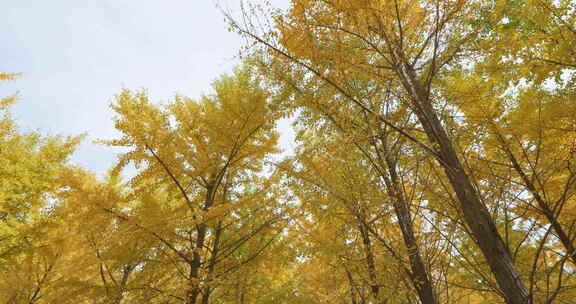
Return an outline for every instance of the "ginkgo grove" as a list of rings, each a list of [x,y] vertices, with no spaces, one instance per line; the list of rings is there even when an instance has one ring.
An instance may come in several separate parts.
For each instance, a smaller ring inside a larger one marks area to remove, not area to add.
[[[2,93],[0,127],[0,304],[78,303],[287,304],[500,303],[511,304],[576,303],[576,6],[574,1],[528,0],[436,0],[291,0],[287,9],[276,9],[266,2],[244,2],[239,13],[221,9],[232,30],[247,40],[240,65],[212,82],[211,92],[198,98],[177,95],[165,101],[152,100],[147,89],[113,91],[114,125],[120,137],[95,142],[123,150],[105,175],[98,175],[69,161],[84,136],[50,136],[22,131],[10,114],[10,105],[21,100],[17,92]],[[296,143],[291,151],[279,143],[282,135],[278,121],[291,121]],[[0,83],[19,80],[20,73],[0,73]]]

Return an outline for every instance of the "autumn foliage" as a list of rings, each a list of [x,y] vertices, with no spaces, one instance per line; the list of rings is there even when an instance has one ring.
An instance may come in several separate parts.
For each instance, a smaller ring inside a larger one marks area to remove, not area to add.
[[[6,94],[0,104],[0,303],[90,303],[281,304],[504,303],[509,304],[576,303],[576,13],[575,1],[521,0],[498,1],[294,0],[286,11],[247,2],[240,16],[225,12],[231,28],[249,41],[241,67],[213,82],[211,93],[196,99],[178,95],[164,103],[151,100],[146,90],[122,90],[110,107],[117,113],[113,123],[122,136],[116,139],[102,139],[98,143],[124,149],[104,179],[67,161],[82,137],[53,137],[19,131],[8,111],[19,96]],[[280,154],[278,120],[291,119],[296,138],[296,149]],[[20,75],[0,73],[0,81],[14,81]]]

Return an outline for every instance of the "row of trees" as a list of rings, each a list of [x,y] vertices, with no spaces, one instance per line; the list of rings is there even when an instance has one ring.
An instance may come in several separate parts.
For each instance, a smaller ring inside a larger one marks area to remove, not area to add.
[[[6,111],[14,96],[2,100],[0,108],[5,114],[0,127],[0,213],[0,301],[7,303],[338,303],[360,304],[423,303],[576,303],[576,113],[576,4],[572,1],[465,1],[294,0],[286,12],[263,6],[245,6],[241,17],[226,14],[232,28],[253,42],[241,67],[213,83],[213,94],[194,100],[180,96],[165,104],[150,102],[145,91],[121,91],[112,107],[118,113],[114,123],[123,137],[101,143],[127,148],[104,181],[66,162],[81,138],[56,138],[18,132]],[[292,155],[279,159],[275,122],[282,117],[294,117],[298,145]],[[123,168],[132,163],[138,172],[125,182],[120,176]],[[9,80],[18,75],[0,74],[0,80]]]

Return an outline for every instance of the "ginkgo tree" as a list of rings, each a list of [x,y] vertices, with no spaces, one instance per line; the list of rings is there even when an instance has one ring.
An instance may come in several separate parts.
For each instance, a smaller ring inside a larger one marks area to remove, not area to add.
[[[530,304],[574,303],[576,292],[576,55],[575,1],[527,0],[494,1],[472,0],[407,1],[346,0],[291,0],[287,10],[267,9],[267,5],[244,5],[239,19],[226,14],[232,28],[250,40],[242,66],[213,82],[212,93],[195,99],[178,95],[166,102],[152,102],[146,90],[121,90],[112,106],[119,138],[99,142],[124,149],[106,176],[100,177],[68,162],[81,137],[43,136],[36,132],[21,132],[8,110],[19,97],[16,93],[0,100],[0,302],[13,304],[72,303],[296,304],[485,303]],[[290,156],[279,156],[277,120],[292,116],[297,146]],[[0,73],[0,82],[15,80],[20,74]]]
[[[293,75],[305,79],[307,87],[332,87],[332,109],[356,108],[356,113],[363,111],[399,134],[435,159],[438,166],[442,167],[450,189],[445,189],[456,197],[458,217],[479,249],[497,283],[495,290],[508,303],[527,303],[533,300],[535,291],[533,281],[524,275],[523,266],[512,254],[511,249],[499,230],[498,208],[486,199],[485,192],[478,186],[487,181],[480,181],[468,164],[471,158],[485,152],[460,140],[458,127],[464,126],[458,118],[465,112],[465,98],[454,98],[458,87],[448,88],[454,74],[464,71],[478,77],[454,82],[473,85],[487,79],[496,89],[490,92],[492,100],[499,100],[497,93],[501,88],[515,89],[508,85],[509,78],[499,78],[499,71],[477,68],[483,62],[497,62],[510,53],[492,51],[505,48],[505,38],[517,37],[502,35],[503,39],[493,43],[490,39],[500,34],[499,24],[517,23],[524,16],[516,11],[513,21],[509,12],[520,7],[519,11],[538,5],[551,18],[533,17],[538,22],[550,22],[544,28],[558,23],[561,30],[555,32],[565,40],[571,28],[565,21],[572,19],[571,3],[543,3],[528,5],[510,2],[456,1],[317,1],[295,0],[287,11],[274,11],[270,14],[271,28],[260,28],[267,23],[249,15],[259,10],[246,11],[241,23],[229,16],[233,28],[259,45],[263,53],[268,55],[267,65],[294,72],[283,78],[290,85],[295,84]],[[383,87],[390,82],[399,101],[414,113],[416,125],[406,128],[379,111],[371,108],[369,103],[373,92],[356,90],[355,80],[367,78]],[[533,23],[525,22],[528,26],[521,32],[532,39],[547,41],[534,33]],[[566,61],[540,57],[540,61],[567,67],[571,64]],[[536,70],[537,78],[546,80],[546,70]],[[543,49],[547,52],[562,50],[548,44]],[[478,100],[479,105],[490,106],[490,100]],[[554,215],[549,212],[548,220],[555,226]],[[526,44],[524,61],[532,49]],[[546,292],[550,300],[555,299],[557,293]],[[566,189],[570,189],[571,181],[567,178]],[[510,62],[518,62],[512,54]],[[477,154],[464,153],[476,149]],[[509,44],[516,47],[524,42]],[[526,283],[526,279],[531,280],[529,289]],[[515,79],[517,84],[521,77]]]
[[[398,247],[408,250],[408,265],[404,265],[404,260],[398,260],[406,275],[423,303],[437,303],[435,292],[431,279],[431,275],[425,267],[415,227],[413,209],[418,208],[418,203],[410,201],[418,196],[408,181],[410,175],[415,179],[419,178],[418,169],[422,161],[407,148],[403,139],[390,132],[378,122],[362,111],[357,111],[352,107],[338,107],[329,88],[312,86],[294,74],[288,74],[292,81],[288,84],[281,83],[287,76],[285,72],[277,71],[271,76],[281,87],[282,94],[292,92],[293,104],[283,103],[284,108],[300,108],[298,125],[300,146],[296,163],[305,168],[302,173],[284,168],[293,178],[302,179],[304,184],[311,183],[316,187],[323,188],[333,200],[345,205],[344,210],[351,215],[345,220],[354,224],[352,229],[361,236],[366,258],[368,275],[372,284],[370,298],[377,302],[381,296],[379,290],[384,288],[375,282],[382,272],[375,269],[371,237],[383,242],[383,236],[375,232],[376,228],[371,225],[379,220],[377,215],[386,213],[393,214],[401,231],[394,231],[403,236],[404,244]],[[390,90],[379,86],[368,79],[358,76],[354,85],[357,91],[380,91],[370,95],[371,107],[376,111],[382,108],[390,116],[396,116],[399,124],[413,124],[405,108],[398,108],[392,104]],[[383,248],[394,257],[399,258],[396,246],[390,244],[386,241]],[[296,183],[292,191],[302,193],[300,184]],[[300,198],[305,207],[310,198]],[[382,106],[382,100],[386,100],[389,104],[386,108]],[[365,187],[372,184],[372,188]]]
[[[154,105],[144,92],[132,92],[125,90],[117,96],[113,109],[117,112],[116,127],[123,135],[121,139],[106,141],[106,145],[126,147],[132,150],[120,156],[116,171],[133,162],[138,171],[130,181],[131,194],[122,209],[103,206],[103,210],[127,225],[156,239],[157,243],[152,254],[172,261],[170,276],[176,277],[169,293],[187,303],[208,303],[210,298],[226,278],[239,269],[257,263],[260,255],[279,240],[286,218],[274,177],[262,171],[267,156],[277,151],[276,144],[279,135],[274,131],[275,120],[268,101],[268,93],[259,85],[258,78],[250,68],[237,69],[233,76],[224,76],[213,84],[214,94],[206,96],[197,101],[178,96],[170,104]]]
[[[61,267],[63,246],[66,238],[58,234],[59,221],[52,216],[57,205],[57,197],[67,186],[63,171],[69,166],[68,159],[82,137],[46,137],[34,132],[25,133],[20,131],[9,113],[9,106],[18,99],[18,94],[0,99],[0,110],[2,117],[0,121],[0,274],[0,301],[7,303],[36,303],[49,292],[49,286],[61,278],[56,270]],[[0,73],[0,81],[12,80],[20,75]]]

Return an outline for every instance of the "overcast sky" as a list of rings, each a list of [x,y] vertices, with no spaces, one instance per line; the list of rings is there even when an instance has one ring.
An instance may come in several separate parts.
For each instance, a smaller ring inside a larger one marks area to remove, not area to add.
[[[6,96],[19,89],[21,99],[11,110],[22,129],[39,131],[44,134],[58,134],[71,135],[85,133],[89,135],[74,157],[73,162],[98,173],[103,173],[112,165],[118,150],[93,144],[94,139],[110,139],[118,136],[113,127],[112,113],[108,106],[116,93],[124,87],[133,89],[146,88],[155,100],[169,100],[176,92],[193,98],[210,91],[210,83],[221,74],[231,71],[238,62],[236,57],[242,41],[236,34],[228,32],[224,19],[212,0],[14,0],[0,2],[0,72],[23,72],[23,77],[14,82],[0,85],[0,96]],[[220,1],[219,4],[230,7],[238,1]],[[291,138],[283,135],[283,146],[290,144]],[[274,5],[286,5],[287,0],[275,0]]]

